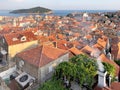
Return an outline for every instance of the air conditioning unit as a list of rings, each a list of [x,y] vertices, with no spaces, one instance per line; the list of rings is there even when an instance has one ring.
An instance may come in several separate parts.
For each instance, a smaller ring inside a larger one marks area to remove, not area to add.
[[[24,72],[17,77],[15,79],[20,85],[21,87],[22,85],[22,88],[26,87],[26,85],[30,85],[34,83],[35,79],[35,78],[25,72]]]

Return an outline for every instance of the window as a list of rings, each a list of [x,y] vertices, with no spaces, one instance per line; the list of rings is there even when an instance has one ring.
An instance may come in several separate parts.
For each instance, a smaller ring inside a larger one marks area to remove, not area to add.
[[[26,37],[24,35],[22,38],[21,36],[21,41],[26,41]]]

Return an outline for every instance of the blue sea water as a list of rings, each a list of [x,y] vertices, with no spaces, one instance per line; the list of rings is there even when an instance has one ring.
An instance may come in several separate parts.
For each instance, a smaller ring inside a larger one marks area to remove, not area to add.
[[[105,12],[115,12],[117,10],[53,10],[53,15],[60,16],[65,16],[70,13],[77,12],[85,12],[92,13]],[[0,16],[12,16],[16,17],[21,16],[26,16],[31,14],[14,14],[10,13],[9,14],[10,10],[0,10]]]
[[[106,12],[115,12],[117,10],[54,10],[53,13],[54,11],[54,15],[63,16],[64,16],[70,13],[77,12],[82,12],[93,13]]]

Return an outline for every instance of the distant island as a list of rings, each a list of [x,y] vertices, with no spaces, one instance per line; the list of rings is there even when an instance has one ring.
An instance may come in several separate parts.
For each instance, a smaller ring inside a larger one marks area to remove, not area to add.
[[[35,8],[25,9],[20,9],[11,11],[10,13],[18,14],[21,13],[26,13],[39,14],[48,14],[52,13],[52,10],[46,8],[40,7],[33,7]]]

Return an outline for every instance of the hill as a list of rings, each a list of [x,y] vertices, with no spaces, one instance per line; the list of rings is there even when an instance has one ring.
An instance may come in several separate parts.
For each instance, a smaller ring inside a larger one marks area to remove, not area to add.
[[[34,14],[39,13],[41,14],[46,13],[52,13],[52,10],[46,8],[40,7],[33,7],[35,8],[25,9],[20,9],[11,11],[10,13],[18,14],[21,13],[30,13]]]

